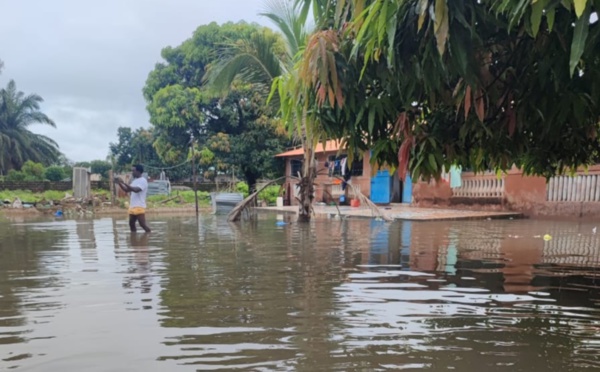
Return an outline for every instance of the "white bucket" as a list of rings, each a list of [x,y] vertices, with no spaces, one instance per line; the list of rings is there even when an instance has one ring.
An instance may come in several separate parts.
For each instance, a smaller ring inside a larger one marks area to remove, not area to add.
[[[283,207],[283,197],[277,197],[276,202],[276,206],[279,207]]]

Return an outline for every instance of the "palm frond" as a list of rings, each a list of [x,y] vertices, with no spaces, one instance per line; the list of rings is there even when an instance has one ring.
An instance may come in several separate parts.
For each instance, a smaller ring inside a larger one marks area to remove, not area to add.
[[[250,84],[257,84],[266,86],[270,86],[274,78],[281,75],[283,71],[282,61],[276,52],[276,45],[278,41],[276,35],[263,32],[257,32],[247,39],[241,40],[224,48],[222,52],[223,57],[218,65],[212,65],[207,72],[205,80],[208,84],[208,88],[218,94],[226,93],[237,78],[245,83]]]
[[[6,87],[0,90],[0,146],[3,150],[0,156],[0,170],[19,169],[25,161],[30,160],[47,164],[54,162],[60,155],[57,143],[49,137],[33,133],[26,128],[34,123],[45,124],[55,127],[56,125],[47,115],[40,111],[40,104],[44,100],[38,95],[34,94],[26,95],[22,92],[18,91],[15,82],[11,80]]]
[[[312,30],[307,27],[307,18],[301,10],[300,5],[292,0],[267,0],[265,4],[265,11],[260,14],[270,19],[284,36],[288,46],[288,52],[290,60],[294,60],[298,54],[304,47],[309,34]]]

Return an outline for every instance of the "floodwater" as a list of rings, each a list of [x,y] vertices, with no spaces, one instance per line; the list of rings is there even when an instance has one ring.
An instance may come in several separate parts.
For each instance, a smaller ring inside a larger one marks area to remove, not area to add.
[[[594,223],[521,221],[427,222],[382,222],[366,220],[316,220],[310,225],[276,224],[277,215],[263,215],[258,221],[233,225],[213,216],[151,219],[153,234],[130,234],[125,220],[109,218],[90,220],[0,221],[0,370],[37,371],[191,371],[212,369],[266,371],[569,371],[600,370],[600,235],[594,234]],[[541,238],[547,233],[554,238],[548,242]]]

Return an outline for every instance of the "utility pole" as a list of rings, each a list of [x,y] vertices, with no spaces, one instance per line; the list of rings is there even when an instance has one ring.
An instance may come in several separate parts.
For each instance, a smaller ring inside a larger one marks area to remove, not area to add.
[[[196,217],[200,216],[199,215],[198,199],[197,194],[197,185],[196,174],[195,159],[194,138],[192,133],[191,135],[191,139],[190,144],[191,144],[192,166],[192,170],[193,184],[195,199],[195,205]]]

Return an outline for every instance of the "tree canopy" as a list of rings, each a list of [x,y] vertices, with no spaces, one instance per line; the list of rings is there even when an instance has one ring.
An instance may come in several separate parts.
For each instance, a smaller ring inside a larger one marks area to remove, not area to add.
[[[228,23],[221,26],[214,23],[198,27],[192,37],[177,47],[164,48],[162,54],[165,62],[159,63],[149,75],[144,89],[155,137],[154,146],[161,159],[170,164],[180,163],[190,156],[190,144],[192,137],[198,148],[193,154],[199,158],[199,170],[206,175],[222,172],[236,172],[243,175],[252,186],[258,177],[271,176],[281,171],[272,156],[283,149],[286,139],[277,128],[266,105],[260,95],[256,95],[257,90],[264,89],[252,84],[241,84],[229,92],[218,91],[206,83],[209,66],[216,68],[214,62],[219,61],[226,46],[236,45],[241,48],[244,42],[260,35],[277,39],[272,31],[257,26],[244,23]]]
[[[455,163],[476,171],[509,169],[515,164],[527,173],[550,176],[598,161],[600,109],[600,27],[590,19],[600,7],[597,0],[532,1],[524,0],[417,0],[395,1],[360,0],[298,0],[306,7],[311,5],[323,15],[319,21],[320,30],[312,35],[303,59],[296,65],[306,95],[313,95],[319,124],[330,136],[344,139],[350,151],[373,151],[373,161],[400,167],[401,175],[410,170],[414,176],[437,177],[443,169]]]
[[[34,94],[26,95],[17,89],[15,82],[11,80],[5,88],[0,89],[0,149],[0,171],[5,172],[13,169],[18,170],[29,160],[49,165],[55,162],[60,156],[57,143],[48,137],[33,133],[29,129],[32,124],[44,124],[55,127],[55,123],[45,114],[40,111],[40,105],[43,100],[39,95]]]

